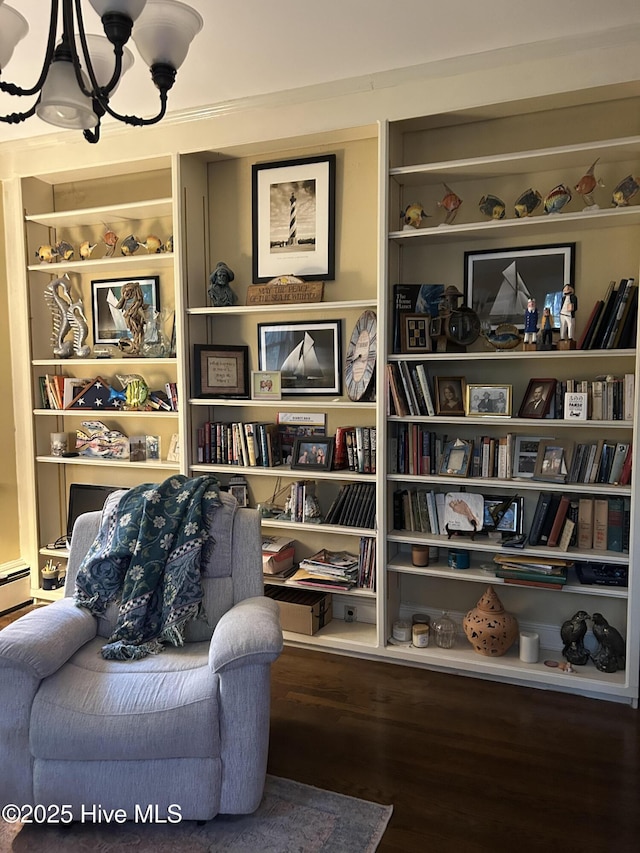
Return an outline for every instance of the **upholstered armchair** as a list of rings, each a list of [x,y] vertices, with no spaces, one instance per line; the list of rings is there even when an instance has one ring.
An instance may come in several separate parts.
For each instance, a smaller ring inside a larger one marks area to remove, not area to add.
[[[91,808],[123,809],[131,820],[152,806],[160,817],[179,814],[183,819],[209,820],[219,813],[252,813],[261,801],[266,773],[270,706],[270,666],[282,650],[282,636],[276,604],[263,596],[259,518],[255,510],[239,509],[234,499],[222,493],[222,506],[211,525],[216,544],[203,576],[205,618],[188,623],[183,647],[166,646],[162,653],[129,662],[106,660],[100,654],[116,618],[116,606],[100,619],[73,603],[75,573],[99,529],[100,513],[85,514],[76,523],[71,544],[64,598],[27,614],[0,632],[0,803],[70,806],[75,820],[91,820]]]

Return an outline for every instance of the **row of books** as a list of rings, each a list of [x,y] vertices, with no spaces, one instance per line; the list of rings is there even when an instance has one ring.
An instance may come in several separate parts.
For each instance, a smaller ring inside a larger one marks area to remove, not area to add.
[[[567,479],[570,483],[597,483],[627,485],[630,481],[632,461],[632,444],[627,441],[609,441],[604,438],[594,442],[580,443],[575,446]]]
[[[291,582],[302,585],[328,589],[349,590],[357,585],[359,573],[359,556],[345,551],[331,551],[327,549],[322,549],[310,557],[300,561],[297,571],[291,577]]]
[[[572,560],[560,558],[550,558],[543,560],[538,557],[510,554],[498,554],[493,557],[496,564],[495,573],[496,577],[502,578],[506,584],[532,586],[550,589],[561,589],[567,583],[568,569],[574,565]]]
[[[444,448],[448,440],[447,435],[440,435],[418,423],[396,423],[391,425],[388,443],[388,457],[389,474],[431,475],[440,473],[440,465]],[[499,478],[510,479],[513,475],[515,433],[508,433],[500,437],[480,435],[468,440],[473,446],[467,477]]]
[[[632,348],[636,346],[638,298],[638,288],[634,278],[627,278],[619,282],[611,281],[603,299],[597,300],[589,316],[582,335],[578,343],[578,349],[597,349]]]
[[[387,407],[389,414],[405,417],[409,415],[424,415],[435,416],[435,410],[432,393],[425,364],[421,362],[411,362],[400,360],[386,364],[387,386]]]
[[[601,498],[583,497],[572,498],[568,496],[549,492],[542,492],[539,496],[528,536],[528,543],[532,546],[560,547],[563,551],[572,546],[576,546],[581,550],[610,551],[628,553],[629,549],[630,514],[630,496]]]
[[[445,535],[444,522],[444,493],[437,493],[433,490],[420,488],[395,489],[392,500],[393,524],[394,529],[438,535]]]
[[[351,471],[363,473],[376,473],[377,435],[375,427],[361,427],[345,426],[336,428],[334,458],[332,467],[336,470],[347,469]]]
[[[376,498],[375,483],[349,483],[341,486],[324,519],[324,523],[344,526],[374,529],[376,522]]]
[[[635,376],[631,372],[621,377],[610,376],[597,378],[593,380],[557,380],[555,388],[554,404],[551,413],[554,418],[572,419],[576,417],[593,420],[633,420],[635,401]],[[580,401],[579,394],[584,395],[584,399]],[[581,404],[576,410],[576,402]]]
[[[205,463],[237,465],[251,467],[273,467],[281,464],[280,438],[277,424],[260,422],[208,422],[197,429],[197,461]]]

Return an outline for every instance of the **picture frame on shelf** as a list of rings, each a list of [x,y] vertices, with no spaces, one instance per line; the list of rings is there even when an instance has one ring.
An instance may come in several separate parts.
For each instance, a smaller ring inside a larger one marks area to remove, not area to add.
[[[291,464],[291,470],[303,470],[330,471],[332,462],[334,450],[334,438],[325,436],[312,437],[299,437],[295,439]]]
[[[494,416],[499,417],[511,417],[512,403],[512,386],[508,384],[477,384],[469,383],[466,387],[466,414],[478,417]]]
[[[404,354],[432,352],[432,344],[430,331],[431,325],[431,316],[427,314],[410,314],[406,313],[401,318],[401,344],[400,351]]]
[[[565,483],[570,469],[572,442],[565,440],[542,440],[539,444],[534,475],[534,479],[558,483]]]
[[[468,475],[473,453],[473,443],[459,438],[446,443],[442,455],[438,474],[443,475],[461,477],[467,477]]]
[[[249,399],[249,346],[236,345],[194,344],[194,397],[201,398],[234,398]]]
[[[514,453],[512,474],[514,478],[534,478],[536,462],[540,442],[550,437],[522,435],[517,435],[514,439]]]
[[[248,484],[244,477],[237,476],[235,477],[231,477],[228,484],[228,492],[236,498],[239,507],[248,507],[249,503],[248,498]]]
[[[302,276],[306,281],[331,280],[335,279],[335,202],[336,154],[325,154],[310,157],[254,164],[252,168],[252,270],[254,283],[263,283],[281,275]]]
[[[563,287],[567,284],[575,286],[575,243],[565,243],[507,249],[493,249],[464,252],[464,290],[466,304],[474,310],[483,321],[489,321],[492,329],[503,323],[513,324],[519,329],[524,329],[524,318],[529,297],[535,299],[540,316],[545,306],[551,307],[554,328],[560,328],[559,302]]]
[[[518,417],[540,419],[546,417],[549,412],[554,398],[556,383],[556,378],[534,378],[530,380],[518,412]]]
[[[342,369],[341,320],[313,321],[277,323],[258,323],[259,370],[264,371],[276,371],[281,373],[281,396],[292,395],[340,395],[342,391]]]
[[[146,458],[149,460],[153,460],[157,461],[161,459],[161,437],[158,435],[145,435],[146,443]]]
[[[484,497],[484,511],[483,530],[518,535],[523,534],[523,511],[524,501],[522,496],[515,495],[507,497]]]
[[[278,371],[251,371],[251,385],[252,399],[259,400],[281,400],[282,395],[281,380],[281,373]]]
[[[180,462],[180,449],[179,434],[174,432],[171,437],[169,447],[167,454],[167,461],[172,462]]]
[[[465,395],[465,381],[464,377],[434,376],[435,392],[436,415],[442,415],[465,416],[465,407],[464,403]]]
[[[116,345],[122,340],[131,339],[132,335],[126,323],[123,307],[118,307],[122,294],[122,290],[125,285],[131,283],[140,285],[144,302],[146,316],[153,317],[160,311],[160,276],[146,276],[140,277],[97,279],[91,281],[92,326],[94,346],[105,345]]]

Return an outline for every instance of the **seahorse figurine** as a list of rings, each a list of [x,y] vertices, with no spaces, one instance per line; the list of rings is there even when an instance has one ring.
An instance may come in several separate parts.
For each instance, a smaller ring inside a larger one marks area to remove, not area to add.
[[[72,302],[69,290],[69,276],[65,273],[62,277],[52,280],[45,289],[44,295],[52,314],[53,328],[51,338],[54,356],[61,358],[69,358],[73,353],[73,342],[64,340],[72,328],[67,314]]]
[[[73,334],[73,347],[75,356],[81,358],[86,358],[90,355],[91,349],[86,344],[86,339],[88,335],[88,325],[83,304],[82,299],[78,299],[71,304],[67,311],[67,318],[72,328]]]

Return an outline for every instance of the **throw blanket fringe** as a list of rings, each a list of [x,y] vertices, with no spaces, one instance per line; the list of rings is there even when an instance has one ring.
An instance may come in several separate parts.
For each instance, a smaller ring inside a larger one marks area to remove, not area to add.
[[[218,481],[212,477],[187,478],[183,475],[176,475],[159,484],[144,484],[128,490],[117,503],[105,510],[98,535],[82,563],[76,581],[75,602],[95,615],[102,615],[111,601],[119,601],[119,613],[116,628],[102,652],[104,659],[135,660],[162,651],[164,642],[182,646],[184,624],[202,613],[201,567],[209,558],[209,549],[215,544],[206,531],[212,515],[220,504]]]

